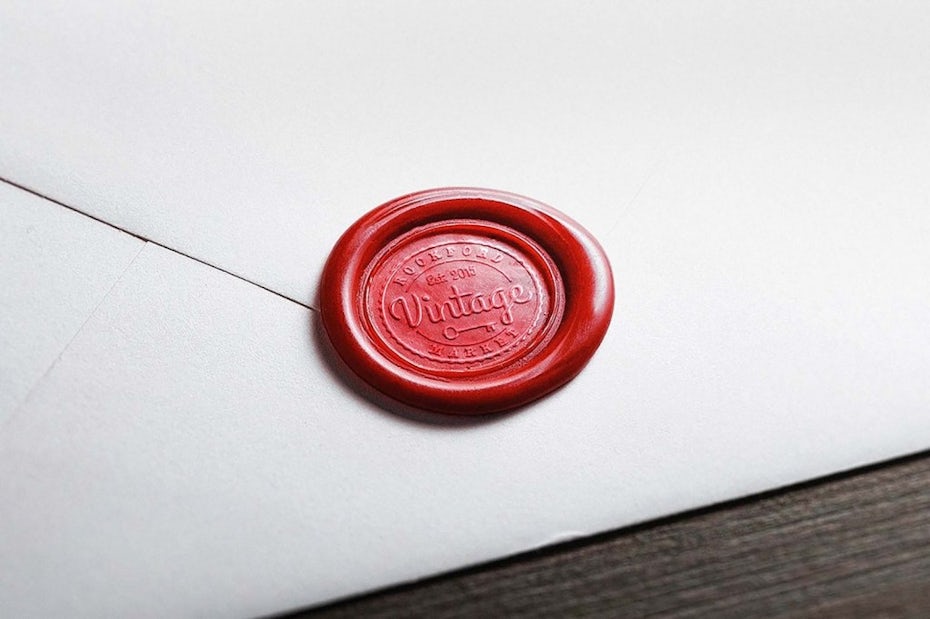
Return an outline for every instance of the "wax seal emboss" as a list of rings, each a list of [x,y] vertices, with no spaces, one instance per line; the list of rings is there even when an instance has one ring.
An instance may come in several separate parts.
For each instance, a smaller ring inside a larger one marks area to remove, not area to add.
[[[468,368],[501,361],[516,353],[539,328],[548,312],[548,296],[533,265],[518,250],[485,240],[467,242],[432,239],[423,246],[412,247],[391,267],[380,295],[378,318],[379,325],[399,347],[397,352],[417,365]]]

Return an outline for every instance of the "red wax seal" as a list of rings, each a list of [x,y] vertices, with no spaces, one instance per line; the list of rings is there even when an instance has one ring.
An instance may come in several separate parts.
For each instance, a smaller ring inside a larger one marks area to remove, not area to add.
[[[566,383],[578,373],[600,344],[611,318],[614,294],[610,267],[601,247],[586,230],[563,214],[530,198],[488,189],[452,188],[417,192],[392,200],[363,216],[337,242],[324,269],[320,291],[322,324],[337,353],[360,378],[386,395],[417,408],[454,414],[481,414],[509,410],[536,399]]]

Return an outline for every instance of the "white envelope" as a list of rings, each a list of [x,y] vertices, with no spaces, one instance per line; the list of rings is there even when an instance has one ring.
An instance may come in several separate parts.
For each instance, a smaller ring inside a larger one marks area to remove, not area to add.
[[[14,615],[253,615],[313,604],[920,450],[930,446],[930,102],[929,10],[924,3],[837,7],[827,3],[567,4],[534,2],[448,6],[433,3],[264,5],[175,3],[158,6],[7,4],[0,12],[0,176],[151,241],[121,277],[116,266],[110,293],[88,286],[86,297],[102,301],[47,373],[0,432],[0,554],[0,605]],[[564,389],[519,412],[482,421],[432,423],[378,408],[334,369],[311,310],[322,261],[341,231],[370,207],[408,191],[443,185],[479,185],[521,192],[549,203],[587,226],[603,244],[614,268],[618,305],[606,340],[585,371]],[[41,299],[14,298],[15,316],[49,303],[58,266],[38,275]],[[127,265],[139,243],[133,239],[121,254],[86,254],[87,264]]]

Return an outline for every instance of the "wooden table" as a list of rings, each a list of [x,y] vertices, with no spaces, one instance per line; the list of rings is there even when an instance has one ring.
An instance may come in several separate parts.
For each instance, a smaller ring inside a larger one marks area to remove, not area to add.
[[[861,617],[930,617],[930,451],[919,455],[580,540],[337,603],[291,617],[488,617],[593,616],[616,617],[792,617],[796,616]]]

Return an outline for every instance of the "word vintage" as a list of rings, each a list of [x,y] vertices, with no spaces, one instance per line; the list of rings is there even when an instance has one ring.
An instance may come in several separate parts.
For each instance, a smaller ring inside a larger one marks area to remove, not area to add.
[[[389,337],[397,353],[418,366],[439,364],[446,369],[465,369],[481,364],[506,361],[536,331],[547,310],[547,300],[541,290],[537,269],[516,249],[493,245],[487,241],[479,242],[446,241],[439,238],[397,260],[376,302],[379,307],[378,325]]]

